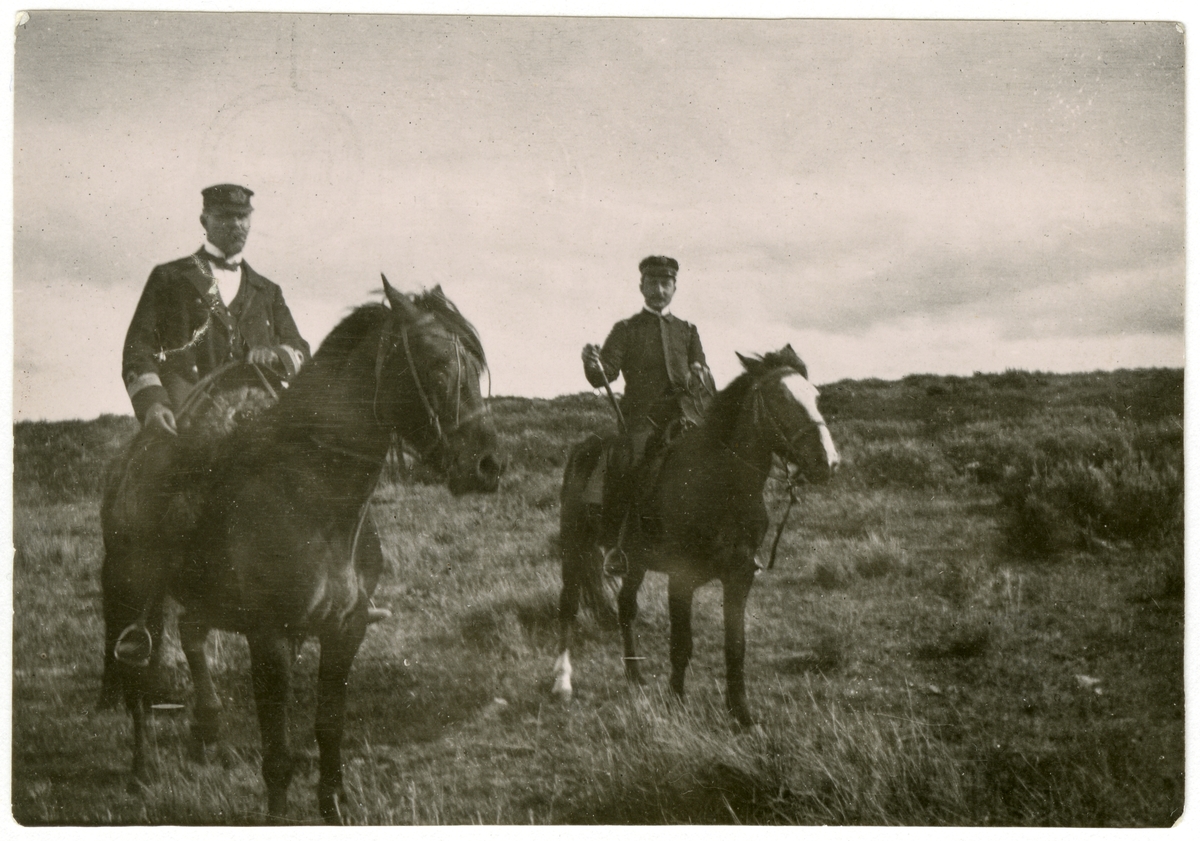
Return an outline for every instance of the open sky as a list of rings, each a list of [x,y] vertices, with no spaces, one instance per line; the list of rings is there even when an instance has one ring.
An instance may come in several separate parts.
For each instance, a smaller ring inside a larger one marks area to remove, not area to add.
[[[13,225],[13,415],[16,420],[78,418],[130,411],[119,373],[123,334],[150,269],[200,246],[200,188],[228,180],[249,185],[257,208],[246,259],[281,285],[302,332],[314,347],[350,308],[378,296],[380,272],[409,292],[439,284],[479,329],[491,361],[493,394],[547,396],[586,390],[578,351],[639,307],[637,262],[651,252],[675,256],[682,266],[673,311],[698,325],[718,385],[738,373],[734,351],[761,352],[792,342],[817,383],[853,378],[1024,369],[1071,371],[1184,364],[1185,145],[1184,34],[1172,23],[778,20],[33,12],[15,34]]]

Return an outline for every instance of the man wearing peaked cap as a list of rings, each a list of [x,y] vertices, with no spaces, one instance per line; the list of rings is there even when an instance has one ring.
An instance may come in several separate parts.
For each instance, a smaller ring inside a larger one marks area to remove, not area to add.
[[[604,475],[602,544],[607,550],[609,571],[622,572],[619,549],[620,532],[636,489],[636,467],[661,446],[667,435],[685,425],[698,423],[703,406],[715,391],[696,326],[673,315],[668,308],[675,293],[679,263],[667,256],[648,256],[639,263],[639,287],[645,304],[640,312],[614,325],[602,347],[587,343],[582,353],[585,375],[592,386],[599,389],[621,377],[624,381],[624,394],[619,404],[627,433],[615,444]]]
[[[165,534],[176,528],[172,518],[187,516],[187,507],[172,504],[188,475],[176,470],[181,449],[176,416],[190,391],[204,377],[228,362],[249,362],[273,371],[283,382],[294,376],[309,359],[309,346],[300,335],[279,286],[256,272],[241,256],[250,228],[252,190],[233,184],[218,184],[202,190],[201,224],[206,238],[197,252],[155,267],[148,276],[126,334],[122,358],[122,380],[143,430],[115,482],[114,498],[126,501],[109,510],[120,512],[109,525],[120,534],[131,533],[151,522]],[[149,695],[159,700],[175,700],[162,663],[162,646],[153,646]],[[161,629],[165,618],[161,600],[148,605],[145,620],[148,627]],[[115,700],[116,684],[105,684],[105,701]]]
[[[241,257],[250,229],[252,191],[237,184],[218,184],[201,190],[203,201],[200,222],[207,236],[199,250],[183,258],[154,267],[146,283],[125,337],[121,374],[136,415],[145,427],[176,434],[175,414],[192,387],[210,372],[228,361],[247,361],[272,369],[285,380],[295,375],[310,358],[309,345],[300,335],[279,286],[259,274]]]

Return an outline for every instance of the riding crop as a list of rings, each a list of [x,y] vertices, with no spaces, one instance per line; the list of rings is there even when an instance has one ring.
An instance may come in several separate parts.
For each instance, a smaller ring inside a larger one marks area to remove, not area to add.
[[[611,387],[606,371],[598,353],[595,353],[593,357],[597,363],[608,399],[617,417],[619,430],[623,434],[627,431],[625,420]]]

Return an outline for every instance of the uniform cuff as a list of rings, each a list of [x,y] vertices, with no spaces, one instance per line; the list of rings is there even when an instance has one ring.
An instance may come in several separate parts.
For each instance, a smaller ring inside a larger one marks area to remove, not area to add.
[[[276,346],[275,351],[284,368],[288,378],[295,376],[300,371],[304,361],[303,355],[300,351],[284,344]]]
[[[162,404],[169,407],[171,405],[169,395],[166,389],[160,385],[143,388],[137,391],[131,398],[135,415],[139,422],[143,422],[146,414],[153,405]]]

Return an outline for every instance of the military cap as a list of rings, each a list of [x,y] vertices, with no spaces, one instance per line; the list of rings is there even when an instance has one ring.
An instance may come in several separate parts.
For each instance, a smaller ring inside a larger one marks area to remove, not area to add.
[[[250,197],[254,194],[250,189],[234,184],[219,184],[202,189],[203,203],[203,210],[208,211],[221,210],[225,211],[249,213],[253,209],[250,203]]]
[[[678,272],[679,264],[675,259],[663,256],[648,256],[638,264],[641,275],[664,276],[675,278]]]

